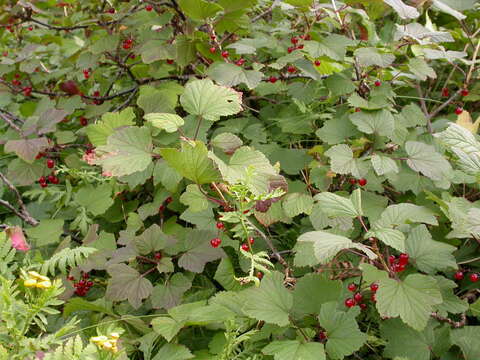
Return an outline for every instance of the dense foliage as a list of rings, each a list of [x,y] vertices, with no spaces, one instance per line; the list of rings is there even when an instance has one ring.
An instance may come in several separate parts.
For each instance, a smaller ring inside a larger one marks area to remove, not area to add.
[[[11,0],[0,4],[0,186],[0,359],[134,359],[157,360],[212,359],[289,360],[362,359],[429,360],[480,359],[480,201],[480,141],[478,137],[479,87],[480,14],[475,0],[191,0],[99,1]]]

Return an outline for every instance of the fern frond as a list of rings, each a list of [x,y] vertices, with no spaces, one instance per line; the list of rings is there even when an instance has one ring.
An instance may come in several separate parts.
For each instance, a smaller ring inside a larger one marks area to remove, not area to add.
[[[62,345],[58,347],[55,351],[51,353],[47,353],[44,358],[44,360],[77,360],[81,359],[81,356],[84,350],[84,345],[82,340],[80,336],[76,336],[69,339]]]
[[[5,232],[0,232],[0,275],[9,278],[13,278],[12,273],[17,269],[17,264],[13,262],[15,257],[16,251],[11,245],[8,240]]]
[[[42,265],[41,272],[45,274],[51,273],[50,274],[54,275],[56,269],[60,270],[64,275],[67,271],[67,266],[71,267],[75,267],[82,263],[89,256],[94,253],[97,249],[89,247],[80,246],[76,248],[66,248],[55,254],[48,260]]]

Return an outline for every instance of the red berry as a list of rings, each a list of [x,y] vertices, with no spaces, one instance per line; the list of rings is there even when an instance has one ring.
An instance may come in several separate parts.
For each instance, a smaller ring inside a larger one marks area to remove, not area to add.
[[[249,237],[248,240],[251,245],[253,245],[255,241],[253,237]]]
[[[127,43],[123,43],[122,47],[124,48],[122,49],[130,49],[132,45],[132,44]]]
[[[374,84],[376,87],[380,87],[381,85],[381,81],[377,80],[376,80]]]
[[[160,252],[156,252],[154,255],[154,256],[156,260],[160,260],[162,257],[162,253]]]
[[[258,273],[257,271],[256,277],[261,280],[263,277],[263,273],[259,271]]]
[[[27,97],[31,95],[32,91],[32,87],[25,87],[22,89],[24,96],[26,96]]]
[[[235,63],[237,66],[241,66],[245,63],[245,59],[241,58],[240,59],[235,62]]]
[[[361,186],[365,186],[367,184],[367,180],[364,178],[362,178],[358,180],[358,184]]]
[[[311,40],[311,37],[308,33],[304,38],[304,40],[308,40],[306,41]]]
[[[83,126],[87,126],[88,124],[88,119],[84,118],[86,117],[81,116],[79,119],[80,125]]]
[[[241,246],[241,248],[245,251],[249,251],[249,245],[247,243],[243,243]]]
[[[221,239],[217,237],[218,238],[214,238],[210,240],[210,243],[213,248],[217,248],[221,243]]]
[[[166,60],[167,64],[173,64],[174,62],[174,60],[172,59],[168,59]]]
[[[224,230],[225,227],[223,223],[221,222],[217,222],[216,225],[217,229],[222,230]]]
[[[55,166],[55,163],[53,159],[48,159],[46,163],[47,167],[51,169],[52,168]]]
[[[1,54],[5,57],[9,56],[8,55],[8,52],[6,51],[5,51]]]
[[[108,8],[108,13],[113,14],[115,13],[115,9],[114,8],[110,8],[109,10]]]
[[[46,179],[45,176],[41,176],[38,180],[39,183],[46,183]]]
[[[442,96],[445,97],[449,97],[449,89],[447,88],[442,88]]]
[[[229,54],[229,52],[225,50],[226,51],[223,51],[221,52],[221,56],[224,58],[228,58]]]
[[[88,281],[86,284],[89,288],[93,286],[95,284],[91,281]]]
[[[294,43],[294,45],[298,43],[298,41],[299,41],[297,37],[292,37],[290,40],[293,45]]]
[[[350,178],[349,180],[350,184],[355,185],[357,182],[358,181],[354,178]]]
[[[470,276],[470,281],[475,283],[476,282],[480,279],[480,275],[476,273],[472,273]]]
[[[352,292],[356,291],[357,287],[358,286],[354,283],[350,283],[347,287],[347,289],[351,292]]]
[[[72,281],[73,281],[76,279],[71,275],[67,277],[67,280]]]
[[[47,179],[49,183],[50,182],[53,183],[54,182],[55,176],[53,175],[49,175]]]
[[[409,260],[409,255],[405,253],[401,253],[403,254],[400,254],[399,259],[399,263],[400,265],[404,265],[408,264]]]
[[[146,4],[145,10],[149,12],[153,10],[153,6],[149,4],[147,6]]]
[[[99,97],[100,95],[100,91],[96,90],[95,92],[94,90],[93,96],[95,97]]]
[[[327,336],[325,332],[324,331],[320,331],[318,335],[318,339],[322,341],[328,338],[327,337]]]
[[[165,206],[163,205],[162,204],[159,208],[159,212],[161,213],[165,210]]]
[[[459,107],[458,106],[455,110],[455,114],[459,115],[463,113],[463,108]]]
[[[314,64],[316,65],[314,66],[318,66],[317,67],[321,65],[321,61],[319,60],[315,60]]]
[[[467,96],[469,95],[469,91],[468,89],[464,89],[461,91],[461,95],[463,96]]]
[[[164,201],[168,204],[170,204],[173,200],[173,198],[171,197],[166,197],[168,198]]]
[[[372,283],[370,286],[370,288],[372,292],[376,292],[378,290],[379,286],[377,283]]]
[[[270,76],[268,80],[270,83],[275,83],[278,79],[274,76]]]
[[[295,49],[294,47],[289,47],[288,46],[287,51],[289,54],[293,52]]]
[[[211,35],[210,38],[212,41],[216,40],[216,36],[215,35]]]
[[[355,112],[359,112],[362,110],[359,108],[355,108]]]
[[[28,29],[30,31],[34,30],[33,29],[33,26],[29,26]]]
[[[302,44],[300,45],[298,45],[297,49],[303,49],[304,47],[304,45]]]
[[[86,282],[84,280],[80,280],[78,283],[79,286],[85,286]]]
[[[365,303],[362,303],[360,304],[359,305],[362,310],[364,310],[368,307],[367,306]]]
[[[131,59],[135,59],[136,57],[136,55],[134,54],[132,54],[128,57]]]
[[[51,180],[48,180],[53,184],[58,184],[59,182],[59,181],[58,177],[54,176],[53,177]]]
[[[89,278],[89,274],[87,273],[83,273],[82,276],[83,279],[88,279]]]
[[[461,281],[459,280],[463,280],[464,276],[464,273],[461,271],[457,271],[454,275],[454,277],[455,279]]]
[[[406,264],[398,264],[394,265],[394,271],[397,272],[401,272],[405,270],[406,268]]]
[[[355,292],[354,299],[357,303],[361,301],[363,298],[362,294],[358,292],[356,294]]]
[[[388,261],[389,259],[389,264],[392,265],[395,263],[396,259],[397,258],[393,255],[390,255]]]
[[[289,73],[293,73],[297,70],[296,69],[293,65],[289,65],[291,66],[288,66],[287,70]]]
[[[350,308],[356,305],[356,303],[354,299],[352,298],[347,298],[344,303],[346,307]]]
[[[209,53],[213,53],[212,54],[216,52],[216,48],[214,47],[210,47],[209,51],[211,52]]]
[[[376,302],[376,293],[373,293],[371,296],[371,300],[374,302]]]
[[[128,38],[124,40],[124,43],[131,44],[133,43],[133,39],[129,38]]]
[[[17,80],[18,79],[22,76],[18,73],[15,73],[14,76]]]

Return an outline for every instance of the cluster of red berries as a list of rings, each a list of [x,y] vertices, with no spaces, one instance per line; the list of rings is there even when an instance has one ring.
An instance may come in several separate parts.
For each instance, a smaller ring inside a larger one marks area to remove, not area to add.
[[[252,245],[253,245],[255,240],[254,239],[253,237],[249,237],[248,240],[248,244],[246,241],[244,244],[243,242],[241,246],[242,250],[246,251],[250,251],[250,247],[249,244]]]
[[[311,39],[310,35],[306,34],[308,35],[300,35],[299,37],[295,37],[295,36],[290,39],[290,42],[295,46],[289,47],[287,48],[287,52],[290,53],[291,53],[295,50],[304,48],[304,46],[303,44],[299,44],[300,39],[305,40],[309,40]]]
[[[83,273],[82,271],[81,279],[77,282],[76,281],[75,283],[75,278],[72,276],[68,276],[68,280],[74,282],[73,286],[74,286],[75,290],[75,294],[82,297],[86,295],[89,290],[94,284],[92,281],[88,280],[89,278],[89,274],[87,273]]]
[[[365,178],[361,178],[357,180],[358,179],[352,178],[349,179],[350,184],[354,185],[358,183],[358,185],[363,187],[364,186],[367,184],[367,180]]]
[[[20,80],[21,76],[21,75],[17,73],[15,74],[14,75],[14,79],[12,80],[12,84],[15,86],[20,86],[22,84]]]
[[[471,273],[469,276],[470,281],[474,283],[478,282],[480,279],[480,275],[477,273]],[[464,279],[465,275],[463,271],[459,270],[454,275],[455,280],[456,280],[460,281]]]
[[[167,205],[170,204],[173,200],[173,198],[172,197],[168,197],[165,201],[165,202]],[[164,211],[166,207],[163,203],[159,208],[159,213],[164,213],[162,212]]]
[[[45,177],[46,176],[41,176],[38,180],[39,183],[42,188],[44,188],[48,186],[48,183],[55,184],[59,184],[59,180],[57,176],[53,173]]]
[[[216,248],[220,246],[222,241],[220,238],[221,237],[216,237],[210,240],[211,247]],[[220,222],[220,221],[216,223],[216,227],[219,231],[223,231],[226,229],[224,223]]]
[[[85,79],[89,79],[90,75],[90,69],[85,69],[84,68],[83,73]]]
[[[130,49],[133,45],[133,40],[134,39],[128,38],[124,40],[122,44],[123,49],[127,49],[126,50]]]
[[[347,288],[350,292],[354,293],[354,296],[346,299],[344,303],[346,307],[351,308],[356,305],[357,305],[363,310],[367,308],[367,304],[365,302],[361,302],[364,300],[363,294],[357,291],[358,287],[355,283],[350,283],[347,287]],[[371,296],[371,300],[376,303],[376,293],[378,289],[378,285],[377,283],[373,283],[370,285],[370,289],[372,293]]]
[[[391,267],[391,269],[395,272],[401,272],[405,270],[409,262],[409,255],[405,253],[401,253],[398,258],[392,254],[389,258],[389,263]]]

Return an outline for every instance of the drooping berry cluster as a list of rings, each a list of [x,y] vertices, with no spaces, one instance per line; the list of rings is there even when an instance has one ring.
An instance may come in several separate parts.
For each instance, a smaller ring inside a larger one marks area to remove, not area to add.
[[[357,291],[358,287],[358,285],[354,283],[350,283],[347,287],[347,288],[350,292],[354,293],[353,297],[350,297],[346,299],[344,303],[346,307],[351,308],[357,305],[363,310],[367,308],[367,304],[364,301],[364,296],[361,291]],[[375,283],[370,284],[371,298],[370,296],[371,301],[376,302],[376,300],[375,295],[378,289],[378,285],[379,284]]]
[[[395,272],[401,272],[405,270],[409,262],[409,255],[405,253],[403,253],[398,256],[398,258],[392,254],[389,258],[389,263],[391,267],[391,270]]]
[[[93,281],[89,280],[89,274],[87,273],[82,272],[81,277],[81,279],[77,282],[75,282],[75,278],[73,276],[69,276],[68,279],[69,280],[74,282],[73,285],[75,289],[74,293],[78,296],[82,296],[80,297],[86,296],[86,295],[90,289],[94,284]]]

